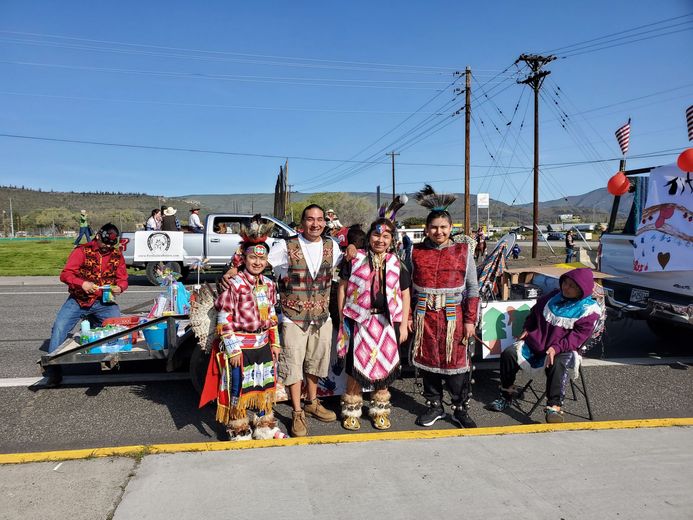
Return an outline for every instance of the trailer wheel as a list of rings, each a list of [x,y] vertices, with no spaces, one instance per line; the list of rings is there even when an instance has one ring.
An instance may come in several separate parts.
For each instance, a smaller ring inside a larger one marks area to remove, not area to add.
[[[197,345],[193,350],[190,359],[189,369],[190,379],[193,386],[198,394],[201,394],[203,389],[210,357],[210,354],[204,352]]]
[[[146,276],[151,285],[157,286],[159,285],[156,274],[159,270],[168,268],[170,270],[180,274],[182,273],[182,265],[178,262],[150,262],[146,264]]]

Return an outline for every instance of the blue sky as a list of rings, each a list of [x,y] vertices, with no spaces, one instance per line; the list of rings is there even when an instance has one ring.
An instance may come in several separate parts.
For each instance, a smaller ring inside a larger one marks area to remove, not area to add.
[[[665,0],[656,4],[620,1],[546,2],[340,2],[57,2],[4,0],[0,5],[0,144],[0,184],[18,184],[41,189],[138,191],[156,194],[272,192],[280,164],[289,157],[290,183],[299,191],[374,191],[378,184],[386,194],[392,191],[388,150],[397,151],[397,191],[415,192],[426,181],[441,191],[462,191],[464,116],[452,114],[464,105],[464,97],[453,92],[465,82],[453,74],[469,65],[473,71],[472,192],[490,192],[492,198],[519,203],[531,201],[532,102],[530,88],[516,83],[527,71],[512,64],[521,53],[555,52],[559,59],[549,64],[540,110],[542,181],[539,195],[546,200],[603,187],[618,165],[620,154],[613,131],[632,117],[629,168],[669,163],[688,145],[683,110],[693,103],[693,70],[689,62],[693,39],[693,1]],[[95,142],[129,146],[104,146],[64,141]],[[559,116],[569,115],[562,128]]]

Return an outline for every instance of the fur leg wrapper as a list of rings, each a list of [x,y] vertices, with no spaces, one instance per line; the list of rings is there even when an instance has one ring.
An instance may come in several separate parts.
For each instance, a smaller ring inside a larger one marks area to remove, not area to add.
[[[273,413],[269,413],[260,417],[256,416],[253,422],[254,430],[252,438],[257,440],[285,438],[289,437],[278,428],[276,419]]]
[[[250,427],[249,421],[247,417],[243,417],[245,418],[231,419],[227,425],[227,429],[231,437],[232,442],[233,441],[250,440],[252,437],[252,431]]]
[[[360,429],[360,418],[362,415],[363,398],[359,395],[343,394],[341,400],[341,405],[342,425],[345,429],[352,430],[356,430]]]
[[[372,419],[374,428],[382,430],[389,429],[391,425],[390,419],[391,407],[390,399],[391,395],[388,390],[384,392],[377,392],[373,394],[369,409],[369,415]]]

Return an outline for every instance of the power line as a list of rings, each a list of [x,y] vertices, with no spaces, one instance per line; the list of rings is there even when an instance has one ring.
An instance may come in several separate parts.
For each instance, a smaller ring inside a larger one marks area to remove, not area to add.
[[[654,26],[688,17],[693,16],[693,12],[682,15],[673,17],[626,29],[616,32],[590,39],[564,46],[548,50],[543,51],[542,54],[553,54],[565,52],[569,52],[568,49],[590,43],[620,35],[625,33]]]
[[[430,90],[430,87],[415,87],[399,86],[403,83],[420,84],[444,84],[444,82],[434,82],[383,80],[353,79],[321,78],[279,77],[227,75],[229,74],[164,71],[133,69],[117,69],[113,68],[44,63],[0,60],[0,64],[5,64],[74,70],[134,75],[148,75],[160,77],[174,77],[178,78],[246,82],[258,83],[287,84],[306,86],[317,86],[367,88],[405,90]],[[376,85],[376,83],[386,83],[389,85]]]
[[[323,162],[349,162],[372,165],[388,165],[390,161],[362,161],[301,156],[236,152],[218,150],[131,144],[133,143],[121,143],[35,136],[5,133],[0,133],[0,137],[60,143],[115,147],[152,150],[237,156],[241,156],[261,158],[284,159]],[[596,162],[603,162],[618,161],[621,157],[613,157],[595,160],[559,162],[561,163],[543,163],[541,168],[552,169],[589,164]],[[681,148],[673,148],[631,155],[628,157],[634,159],[673,155],[681,152]],[[417,166],[450,167],[460,168],[464,164],[432,163],[398,162],[399,166]],[[471,165],[476,168],[498,167],[494,165],[480,165]],[[512,166],[512,168],[524,170],[531,168],[530,166]]]
[[[280,107],[256,106],[231,105],[202,103],[188,103],[147,100],[118,99],[108,98],[100,98],[76,96],[69,96],[7,91],[0,91],[0,94],[31,97],[96,102],[104,102],[125,103],[149,105],[176,106],[206,108],[219,108],[235,110],[289,111],[304,112],[338,113],[357,114],[373,114],[396,115],[411,114],[407,111],[389,111],[367,110],[346,110],[322,108]],[[424,114],[435,114],[435,112],[421,112]]]
[[[693,26],[687,28],[663,33],[619,43],[616,43],[612,45],[607,45],[593,49],[589,50],[585,50],[580,52],[576,52],[569,54],[564,55],[559,58],[563,59],[576,56],[577,56],[621,46],[657,38],[670,35],[693,30]]]
[[[37,37],[42,37],[100,44],[119,45],[131,47],[189,52],[193,52],[221,56],[229,56],[255,58],[289,60],[302,61],[318,63],[334,63],[350,65],[360,65],[378,67],[385,67],[414,68],[412,69],[439,71],[442,73],[447,73],[455,67],[447,67],[424,65],[410,65],[353,61],[337,60],[291,56],[269,55],[213,50],[196,49],[176,47],[107,40],[102,40],[82,38],[61,35],[15,31],[0,30],[0,33]]]

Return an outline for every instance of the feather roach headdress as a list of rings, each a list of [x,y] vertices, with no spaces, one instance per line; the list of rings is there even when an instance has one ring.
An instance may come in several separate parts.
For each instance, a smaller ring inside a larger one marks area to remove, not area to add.
[[[262,219],[261,214],[255,214],[251,219],[248,226],[244,225],[241,226],[240,234],[244,244],[249,245],[265,242],[267,238],[270,234],[274,226],[272,221]]]
[[[388,205],[385,204],[381,205],[378,211],[378,217],[382,218],[386,218],[394,222],[397,212],[408,202],[408,197],[404,194],[400,195],[397,195],[393,201]]]
[[[447,208],[456,200],[457,196],[453,194],[437,194],[429,184],[426,184],[423,189],[415,194],[415,198],[418,204],[432,211],[447,211]]]

